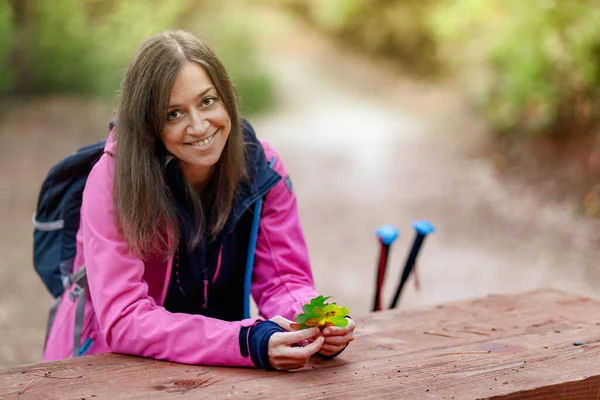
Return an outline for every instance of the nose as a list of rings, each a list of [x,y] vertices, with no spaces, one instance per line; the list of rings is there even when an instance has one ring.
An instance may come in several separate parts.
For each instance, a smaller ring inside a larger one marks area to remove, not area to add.
[[[197,134],[201,135],[205,133],[209,126],[208,120],[197,110],[192,110],[189,114],[190,118],[188,127],[187,128],[187,134]]]

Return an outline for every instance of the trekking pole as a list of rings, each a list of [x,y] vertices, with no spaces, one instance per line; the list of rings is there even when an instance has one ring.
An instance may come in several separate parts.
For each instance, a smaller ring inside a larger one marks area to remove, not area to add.
[[[381,245],[380,248],[380,253],[377,271],[377,277],[375,291],[375,295],[373,307],[373,312],[382,310],[381,299],[381,292],[382,290],[390,247],[399,235],[398,229],[391,225],[383,225],[377,229],[376,234]]]
[[[434,232],[435,228],[430,222],[422,220],[423,221],[415,221],[412,225],[416,232],[412,247],[406,261],[399,284],[392,302],[390,308],[395,308],[397,304],[404,285],[408,279],[412,271],[422,244],[427,235]]]

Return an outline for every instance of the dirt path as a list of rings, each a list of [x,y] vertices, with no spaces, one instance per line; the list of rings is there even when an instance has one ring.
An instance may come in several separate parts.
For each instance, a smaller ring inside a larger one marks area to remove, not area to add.
[[[388,301],[413,235],[411,221],[424,218],[434,223],[438,231],[426,242],[420,261],[421,292],[417,293],[409,284],[400,307],[410,307],[487,294],[552,286],[598,298],[600,243],[598,224],[575,218],[570,206],[547,204],[518,183],[500,182],[486,162],[470,156],[483,134],[481,124],[466,109],[452,90],[408,81],[385,67],[347,54],[305,31],[297,29],[265,40],[266,62],[276,78],[277,108],[273,114],[252,120],[259,135],[277,147],[293,179],[319,291],[350,307],[353,316],[368,312],[371,303],[378,245],[373,233],[380,224],[389,223],[401,228],[401,237],[392,249],[385,297]],[[48,305],[51,300],[32,268],[30,219],[36,203],[39,186],[49,167],[69,151],[104,136],[111,109],[105,104],[79,99],[51,98],[19,106],[0,119],[0,255],[0,367],[40,361]]]
[[[372,298],[378,249],[374,233],[380,224],[393,224],[401,230],[401,237],[392,250],[385,299],[391,299],[403,263],[414,235],[410,222],[416,219],[429,219],[438,231],[427,239],[419,266],[422,289],[418,294],[412,285],[408,285],[400,306],[409,307],[483,295],[492,292],[510,292],[550,286],[595,297],[600,296],[600,224],[575,217],[572,205],[547,204],[521,183],[500,181],[487,161],[473,156],[485,134],[483,124],[473,115],[451,88],[408,81],[391,69],[344,52],[305,30],[288,35],[278,34],[267,45],[269,55],[265,60],[277,79],[280,100],[278,112],[255,122],[257,131],[279,149],[295,185],[319,290],[349,306],[354,315],[368,312]]]

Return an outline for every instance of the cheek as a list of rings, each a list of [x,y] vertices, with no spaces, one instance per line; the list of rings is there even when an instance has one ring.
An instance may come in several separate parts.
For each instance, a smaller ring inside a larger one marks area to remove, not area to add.
[[[171,153],[175,153],[177,150],[177,146],[180,140],[180,135],[178,135],[176,130],[172,129],[172,127],[163,129],[160,135],[161,140],[166,149]]]
[[[228,114],[227,114],[223,124],[225,128],[225,138],[227,139],[231,133],[231,119],[230,119]]]
[[[168,134],[166,130],[167,129],[163,129],[160,133],[160,140],[164,143],[166,143],[168,135]]]
[[[227,109],[224,104],[221,104],[221,107],[219,107],[219,113],[218,118],[221,124],[229,129],[231,125],[231,119],[227,110]]]
[[[180,135],[179,130],[176,125],[170,125],[170,126],[163,128],[163,130],[160,135],[161,139],[165,144],[169,143],[173,144],[179,142],[181,138],[181,133]]]

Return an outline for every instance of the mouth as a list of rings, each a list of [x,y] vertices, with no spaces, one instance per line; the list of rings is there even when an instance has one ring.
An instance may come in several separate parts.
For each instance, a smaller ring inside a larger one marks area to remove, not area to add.
[[[218,128],[215,132],[206,138],[202,140],[199,140],[194,142],[186,143],[186,145],[189,145],[193,147],[200,147],[205,146],[211,143],[218,132],[219,131]]]

